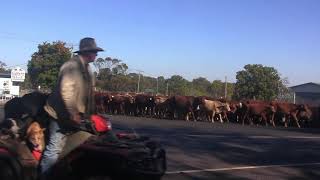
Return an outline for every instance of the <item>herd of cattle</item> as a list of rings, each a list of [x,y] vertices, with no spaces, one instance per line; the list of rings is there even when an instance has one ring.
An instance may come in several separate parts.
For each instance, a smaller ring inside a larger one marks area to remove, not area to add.
[[[203,96],[198,97],[188,96],[178,96],[178,95],[169,97],[165,96],[154,96],[143,94],[133,94],[128,93],[124,94],[118,93],[102,93],[100,92],[95,94],[96,109],[100,113],[104,113],[134,116],[144,116],[165,119],[178,119],[198,121],[208,121],[214,123],[215,121],[226,122],[234,122],[254,124],[272,125],[274,128],[277,125],[282,125],[286,127],[291,124],[300,128],[302,124],[308,124],[312,118],[312,112],[308,106],[309,105],[301,104],[301,105],[283,102],[247,100],[241,101],[232,101],[228,102],[222,99],[215,99]]]
[[[97,113],[103,113],[123,115],[134,116],[142,116],[163,119],[178,119],[198,121],[208,121],[214,123],[215,121],[226,122],[232,122],[246,124],[257,124],[288,127],[290,125],[298,127],[302,125],[309,125],[312,120],[319,119],[320,107],[315,110],[304,104],[295,104],[282,102],[245,100],[243,101],[227,101],[220,99],[215,99],[203,96],[198,97],[188,96],[179,96],[177,95],[169,97],[165,96],[154,96],[143,94],[137,94],[105,93],[97,92],[95,95],[95,102]],[[15,98],[7,102],[4,107],[5,113],[5,119],[11,119],[22,120],[28,117],[37,118],[46,116],[43,107],[46,102],[48,94],[44,94],[39,92],[34,92],[20,97]]]

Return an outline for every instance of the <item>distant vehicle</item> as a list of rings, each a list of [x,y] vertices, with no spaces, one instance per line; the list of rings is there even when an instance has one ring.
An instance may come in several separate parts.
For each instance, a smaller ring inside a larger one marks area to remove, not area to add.
[[[0,101],[7,101],[13,99],[15,97],[19,97],[14,95],[8,94],[1,94],[0,97]]]

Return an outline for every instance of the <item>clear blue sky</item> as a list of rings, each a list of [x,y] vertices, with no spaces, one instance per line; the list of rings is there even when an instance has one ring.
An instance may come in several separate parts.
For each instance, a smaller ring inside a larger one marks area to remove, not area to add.
[[[320,0],[174,0],[132,0],[128,1],[108,0],[73,1],[69,0],[41,1],[12,1],[1,1],[0,22],[0,59],[9,65],[24,64],[29,60],[31,55],[37,48],[37,42],[61,40],[75,44],[82,38],[88,36],[96,38],[98,45],[108,50],[99,56],[103,57],[110,56],[124,60],[131,68],[140,69],[153,76],[164,75],[168,77],[174,74],[178,74],[190,79],[201,76],[208,78],[209,80],[223,79],[226,74],[230,81],[235,81],[235,75],[245,64],[256,63],[273,66],[279,70],[283,77],[288,77],[291,85],[307,82],[320,82]]]

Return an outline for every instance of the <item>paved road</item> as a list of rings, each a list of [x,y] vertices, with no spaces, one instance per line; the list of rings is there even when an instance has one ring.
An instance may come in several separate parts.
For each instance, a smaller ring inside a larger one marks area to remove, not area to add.
[[[320,130],[314,129],[294,129],[255,127],[243,126],[236,124],[212,124],[204,122],[187,122],[118,116],[109,116],[112,120],[115,131],[135,131],[142,134],[147,135],[161,142],[165,147],[167,151],[168,163],[168,171],[163,179],[233,179],[288,179],[292,180],[305,179],[320,179]]]

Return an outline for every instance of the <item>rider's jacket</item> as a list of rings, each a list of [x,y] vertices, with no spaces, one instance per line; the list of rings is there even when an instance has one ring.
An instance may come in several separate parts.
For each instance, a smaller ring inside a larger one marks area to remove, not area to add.
[[[95,110],[93,94],[94,89],[95,85],[95,78],[88,64],[84,62],[80,56],[77,55],[72,57],[69,61],[65,62],[60,69],[57,87],[53,91],[51,95],[50,95],[44,108],[48,114],[59,122],[59,121],[67,123],[73,120],[73,116],[79,113],[88,115],[93,114]]]

